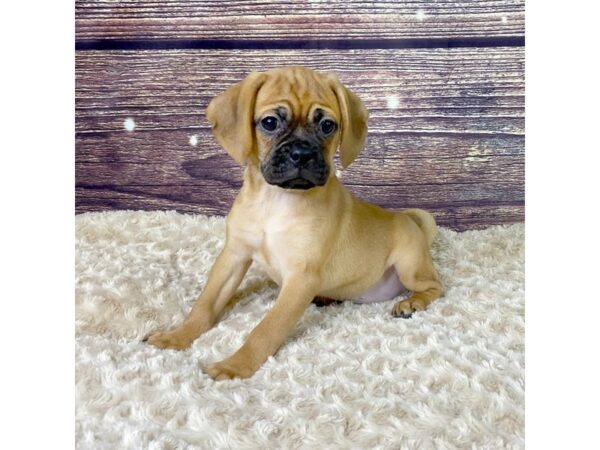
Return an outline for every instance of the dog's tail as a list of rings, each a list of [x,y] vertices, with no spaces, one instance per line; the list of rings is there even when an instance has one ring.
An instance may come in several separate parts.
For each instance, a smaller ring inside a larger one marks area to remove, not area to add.
[[[420,209],[407,209],[402,212],[408,215],[421,229],[425,235],[429,246],[431,245],[437,234],[437,226],[434,217],[428,212],[424,210]]]

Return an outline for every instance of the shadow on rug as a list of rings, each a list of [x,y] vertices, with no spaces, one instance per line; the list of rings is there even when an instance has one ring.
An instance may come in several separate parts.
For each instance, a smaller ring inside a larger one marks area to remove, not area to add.
[[[459,233],[442,228],[431,252],[447,292],[444,297],[408,320],[394,319],[389,312],[395,300],[367,305],[347,303],[321,308],[311,305],[284,345],[251,379],[215,382],[202,372],[202,367],[232,354],[275,301],[277,287],[253,264],[236,296],[237,303],[225,312],[220,322],[185,351],[161,350],[139,342],[150,332],[181,323],[203,286],[208,272],[224,241],[224,218],[184,215],[171,212],[113,212],[76,215],[76,440],[78,448],[202,448],[386,448],[524,448],[524,226],[520,224]]]

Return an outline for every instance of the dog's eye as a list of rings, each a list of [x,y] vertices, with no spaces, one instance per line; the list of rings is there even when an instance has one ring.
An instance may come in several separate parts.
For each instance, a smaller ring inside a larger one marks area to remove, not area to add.
[[[322,121],[321,120],[320,126],[321,130],[325,135],[329,135],[331,133],[335,130],[335,124],[332,120],[326,119]]]
[[[279,125],[279,121],[276,117],[272,116],[268,116],[264,118],[260,122],[263,129],[269,132],[275,131]]]

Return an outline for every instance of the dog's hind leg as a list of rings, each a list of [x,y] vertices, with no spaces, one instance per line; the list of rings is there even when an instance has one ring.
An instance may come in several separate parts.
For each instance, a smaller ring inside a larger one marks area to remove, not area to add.
[[[443,295],[443,291],[437,272],[434,267],[427,244],[423,242],[419,245],[411,246],[412,250],[404,251],[403,255],[394,262],[394,266],[403,285],[413,293],[408,299],[396,303],[393,307],[391,312],[394,317],[410,318],[413,312],[423,310],[432,302]]]

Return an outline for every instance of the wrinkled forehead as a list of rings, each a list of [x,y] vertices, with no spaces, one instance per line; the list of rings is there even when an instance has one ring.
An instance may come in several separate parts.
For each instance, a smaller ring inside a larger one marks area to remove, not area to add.
[[[290,111],[295,120],[309,117],[316,108],[323,109],[335,118],[339,120],[339,106],[331,82],[324,76],[311,70],[300,68],[286,68],[267,72],[267,79],[260,89],[256,98],[255,115],[259,116],[268,111],[283,107]]]

